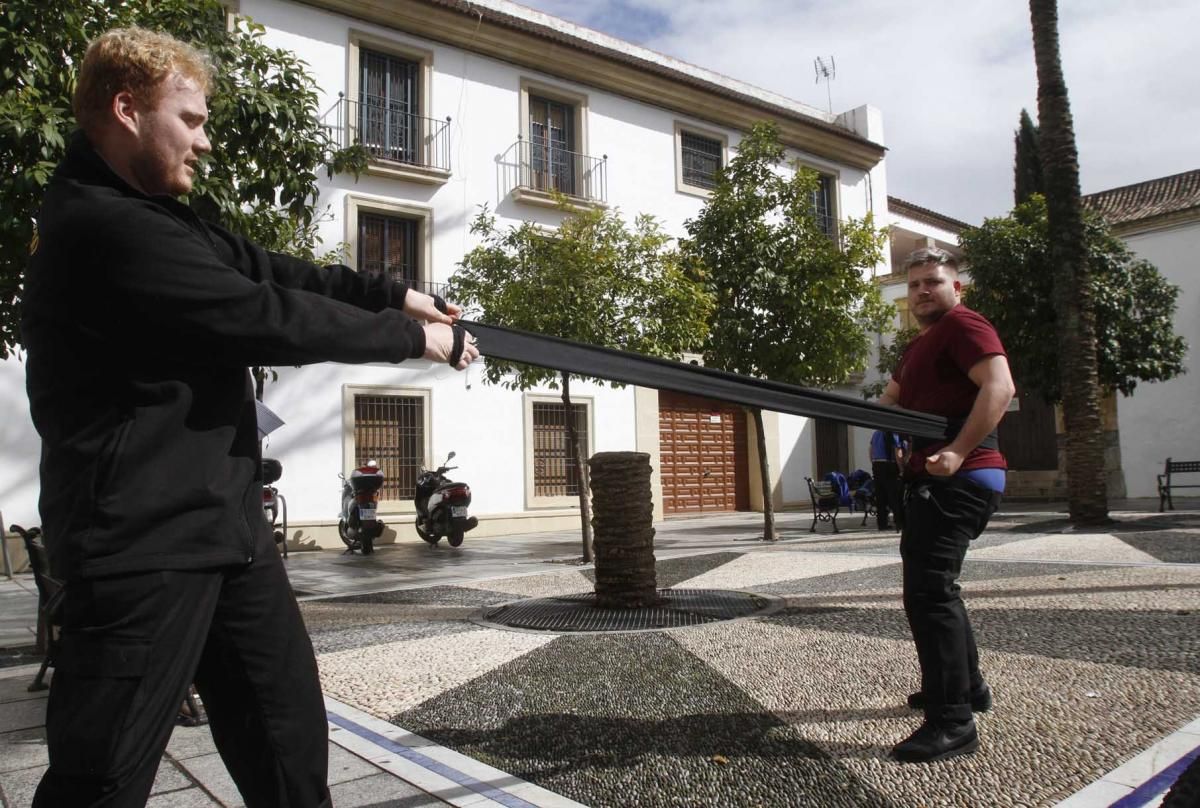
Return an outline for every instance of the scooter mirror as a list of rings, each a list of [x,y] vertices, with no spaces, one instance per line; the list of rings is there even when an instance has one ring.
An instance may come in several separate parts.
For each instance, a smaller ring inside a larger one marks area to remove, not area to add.
[[[452,451],[448,454],[447,458],[447,462],[448,462],[456,456],[456,452]]]

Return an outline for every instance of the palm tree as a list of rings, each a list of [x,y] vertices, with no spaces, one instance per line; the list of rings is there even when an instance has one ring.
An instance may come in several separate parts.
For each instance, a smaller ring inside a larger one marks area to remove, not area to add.
[[[1052,260],[1056,269],[1053,298],[1057,315],[1063,414],[1066,431],[1066,461],[1070,520],[1078,526],[1108,523],[1104,438],[1100,412],[1094,317],[1081,209],[1077,151],[1069,102],[1059,51],[1057,0],[1029,0],[1038,86],[1039,145],[1047,205]]]

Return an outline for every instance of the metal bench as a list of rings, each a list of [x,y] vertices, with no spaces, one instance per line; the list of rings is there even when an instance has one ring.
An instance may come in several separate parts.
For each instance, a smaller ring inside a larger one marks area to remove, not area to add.
[[[813,522],[809,532],[815,532],[818,521],[831,523],[835,534],[839,532],[836,519],[841,507],[838,495],[829,482],[818,482],[809,477],[805,477],[813,506]]]
[[[54,665],[54,656],[57,650],[59,629],[58,608],[63,592],[63,583],[51,575],[49,560],[39,527],[34,527],[27,530],[15,524],[8,529],[22,537],[39,596],[37,619],[36,647],[38,652],[43,654],[43,660],[34,680],[26,689],[32,692],[46,689],[45,676],[48,668]]]
[[[1200,483],[1184,483],[1172,482],[1172,476],[1180,474],[1200,474],[1200,461],[1175,461],[1168,457],[1165,462],[1164,473],[1157,476],[1157,487],[1160,500],[1159,512],[1163,512],[1165,504],[1169,510],[1174,510],[1172,498],[1172,490],[1183,488],[1200,488]]]

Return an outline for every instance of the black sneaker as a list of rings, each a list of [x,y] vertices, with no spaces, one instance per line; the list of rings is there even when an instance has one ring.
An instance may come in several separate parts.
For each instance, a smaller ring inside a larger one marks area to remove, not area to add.
[[[970,701],[972,712],[980,713],[989,711],[993,705],[992,693],[985,683],[981,691],[970,693]],[[923,710],[927,704],[924,694],[919,691],[911,694],[907,697],[906,702],[908,707],[915,710]]]
[[[980,747],[979,738],[973,719],[964,723],[948,724],[926,721],[909,737],[891,749],[891,756],[899,762],[910,763],[935,762],[974,752]]]

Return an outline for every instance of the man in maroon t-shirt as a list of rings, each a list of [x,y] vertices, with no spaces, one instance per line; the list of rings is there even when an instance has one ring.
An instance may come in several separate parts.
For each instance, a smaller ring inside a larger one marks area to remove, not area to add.
[[[948,417],[952,429],[945,440],[914,439],[905,472],[907,491],[901,545],[904,605],[916,647],[921,674],[921,690],[908,696],[908,706],[925,710],[925,721],[911,736],[893,747],[892,757],[904,762],[929,762],[972,752],[980,746],[972,712],[990,709],[992,695],[979,670],[976,645],[957,582],[968,545],[983,531],[1003,492],[1006,463],[997,446],[994,432],[1015,392],[1005,352],[995,329],[984,317],[962,305],[957,263],[951,254],[934,248],[915,251],[906,261],[909,309],[920,325],[919,334],[909,345],[879,402]]]

